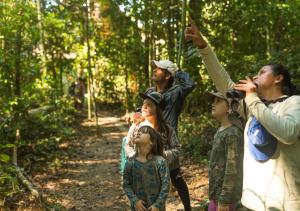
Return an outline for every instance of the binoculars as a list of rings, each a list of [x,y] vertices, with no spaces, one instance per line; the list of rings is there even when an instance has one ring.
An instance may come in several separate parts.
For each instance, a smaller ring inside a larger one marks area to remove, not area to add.
[[[233,89],[231,90],[230,90],[226,92],[226,96],[227,98],[236,99],[240,100],[241,99],[245,98],[246,95],[245,92]]]

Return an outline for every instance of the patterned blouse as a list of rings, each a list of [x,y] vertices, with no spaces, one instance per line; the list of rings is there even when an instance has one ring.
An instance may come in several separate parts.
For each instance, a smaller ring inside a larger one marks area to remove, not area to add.
[[[156,207],[161,211],[165,211],[165,205],[168,194],[169,193],[170,183],[168,164],[164,158],[160,156],[154,156],[153,158],[145,163],[140,162],[134,157],[128,160],[125,166],[123,177],[123,187],[126,194],[130,201],[132,210],[135,210],[134,206],[138,200],[143,200],[146,204],[145,208],[149,208],[152,204]]]

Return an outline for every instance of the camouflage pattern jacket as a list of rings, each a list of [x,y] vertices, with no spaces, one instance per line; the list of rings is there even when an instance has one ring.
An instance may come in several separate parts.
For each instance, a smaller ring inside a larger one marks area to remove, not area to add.
[[[240,129],[235,126],[231,126],[222,130],[218,130],[214,137],[213,144],[210,156],[209,169],[208,171],[209,175],[209,199],[214,200],[218,203],[223,204],[230,204],[239,201],[241,197],[242,192],[243,174],[243,133]]]

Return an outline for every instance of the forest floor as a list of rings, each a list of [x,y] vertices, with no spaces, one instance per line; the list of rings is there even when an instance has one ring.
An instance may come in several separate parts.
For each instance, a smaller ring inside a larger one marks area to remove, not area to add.
[[[46,199],[48,204],[52,204],[52,210],[93,210],[97,211],[116,210],[130,210],[129,203],[122,189],[122,179],[119,170],[119,162],[121,147],[121,141],[128,131],[128,125],[122,120],[121,116],[112,112],[99,112],[99,133],[97,134],[94,121],[89,121],[83,117],[79,118],[76,128],[76,132],[73,138],[60,144],[60,150],[68,157],[57,171],[47,171],[33,176],[32,180],[34,184],[42,193],[44,199]],[[189,161],[184,161],[182,167],[184,176],[189,188],[193,210],[203,210],[200,204],[204,204],[207,194],[208,183],[207,176],[207,169],[202,166],[190,163]],[[167,210],[184,210],[176,191],[172,189],[167,202]]]

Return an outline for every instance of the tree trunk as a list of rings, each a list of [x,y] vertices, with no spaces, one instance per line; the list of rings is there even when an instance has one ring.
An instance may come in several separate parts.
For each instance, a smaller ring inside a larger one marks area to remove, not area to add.
[[[173,14],[174,11],[171,9],[174,5],[173,0],[169,0],[168,3],[168,8],[171,8],[168,11],[167,28],[167,39],[168,43],[167,44],[168,48],[168,52],[169,60],[174,61],[175,58],[174,51],[175,44],[174,39],[173,20],[174,19]]]
[[[57,80],[57,74],[55,69],[55,65],[54,60],[55,62],[55,57],[54,52],[51,52],[51,59],[52,61],[50,65],[49,64],[49,68],[52,73],[53,81],[54,81],[53,88],[57,88],[57,84],[56,86]]]
[[[94,115],[96,124],[97,131],[98,133],[98,118],[96,100],[94,95],[94,91],[93,84],[94,86],[93,79],[93,75],[91,69],[91,63],[90,44],[90,29],[89,25],[90,19],[90,0],[86,0],[86,35],[87,51],[88,69],[88,88],[90,95],[89,94],[90,101],[92,96],[92,98],[94,111]],[[89,106],[88,118],[91,119],[91,106]],[[91,103],[88,104],[91,105]]]
[[[125,106],[126,112],[127,113],[129,109],[129,95],[128,80],[128,69],[125,65],[125,83],[126,97],[126,102]]]
[[[64,93],[63,86],[63,66],[61,62],[59,69],[59,78],[60,82],[59,80],[60,87],[59,85],[60,89],[60,94],[62,97]],[[62,58],[59,60],[62,61]]]
[[[16,36],[15,56],[15,89],[14,93],[16,96],[20,96],[21,94],[21,84],[20,80],[21,76],[21,69],[20,71],[21,65],[21,55],[22,41],[21,34],[21,30],[20,27],[17,31]]]
[[[189,15],[194,21],[197,27],[201,29],[202,28],[204,28],[203,25],[201,14],[202,14],[202,9],[204,2],[197,0],[190,0],[188,5],[189,11]],[[199,74],[198,85],[201,87],[203,84],[203,82],[201,74]],[[185,64],[183,65],[187,66],[189,65]],[[186,47],[187,49],[187,46]]]
[[[92,92],[91,89],[92,84],[91,81],[90,58],[90,51],[89,34],[90,36],[89,27],[89,7],[90,1],[88,0],[86,0],[86,4],[85,13],[86,17],[85,26],[86,34],[85,32],[86,38],[85,38],[87,45],[87,51],[88,69],[87,85],[88,97],[88,119],[91,119],[92,117],[91,99]]]
[[[182,3],[182,7],[181,24],[181,32],[179,42],[178,49],[177,60],[176,62],[179,68],[181,67],[181,59],[183,47],[184,41],[184,31],[186,27],[186,0],[183,0]]]
[[[20,82],[21,76],[21,55],[22,43],[21,30],[21,26],[18,26],[17,33],[16,31],[15,51],[15,69],[14,90],[14,94],[16,98],[18,103],[19,103],[21,94],[21,80]],[[19,138],[20,140],[19,130],[20,129],[16,128],[16,136],[12,154],[13,165],[17,165],[18,146]],[[15,110],[17,111],[14,111],[13,121],[16,123],[19,122],[19,110]],[[21,14],[23,13],[22,11]]]
[[[21,26],[19,26],[16,33],[15,55],[15,88],[14,93],[18,103],[19,103],[21,95],[21,80],[20,82],[21,76],[21,59],[22,41],[21,30]],[[18,166],[18,147],[20,139],[20,132],[19,128],[16,128],[16,132],[14,146],[12,152],[12,161],[14,166],[15,166],[18,178],[21,182],[31,193],[33,197],[39,198],[39,194],[37,190],[34,189],[32,185],[24,176],[21,170]],[[14,112],[14,122],[16,123],[19,121],[20,115],[18,110],[17,110],[15,111]],[[21,16],[23,12],[21,10]]]
[[[147,81],[147,86],[149,86],[149,79],[150,81],[149,72],[149,63],[150,51],[150,47],[151,43],[149,34],[147,34],[148,30],[146,27],[145,40],[145,44],[144,65],[145,81]],[[147,23],[146,26],[147,28]]]
[[[41,55],[41,60],[42,62],[41,67],[41,71],[42,75],[45,75],[47,72],[47,59],[45,51],[44,38],[43,20],[43,16],[41,6],[41,0],[36,0],[37,12],[38,25],[40,36],[40,40],[39,47]]]

